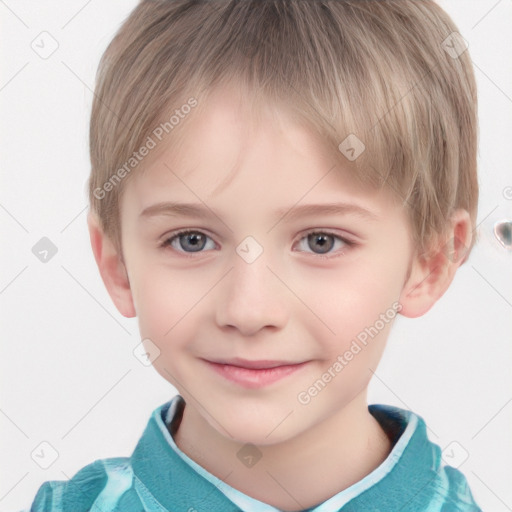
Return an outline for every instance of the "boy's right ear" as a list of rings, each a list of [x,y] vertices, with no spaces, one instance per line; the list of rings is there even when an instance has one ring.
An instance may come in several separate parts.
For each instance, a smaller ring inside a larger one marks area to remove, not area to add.
[[[121,256],[110,239],[102,230],[98,217],[93,212],[89,212],[87,220],[92,250],[101,276],[107,290],[110,296],[120,313],[127,318],[135,317],[136,313],[131,289],[126,268]]]

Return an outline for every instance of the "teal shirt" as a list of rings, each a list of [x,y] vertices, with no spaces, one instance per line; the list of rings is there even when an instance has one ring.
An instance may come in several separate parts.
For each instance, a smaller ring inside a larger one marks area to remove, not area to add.
[[[31,512],[145,512],[280,512],[276,508],[250,497],[226,484],[193,461],[177,447],[172,436],[180,422],[184,406],[184,399],[179,395],[154,410],[132,456],[97,460],[79,470],[69,481],[47,481],[40,486],[31,508]],[[456,469],[443,463],[440,447],[428,439],[424,420],[413,412],[392,406],[377,404],[368,406],[369,410],[392,440],[393,448],[384,462],[358,482],[305,512],[483,512],[476,504],[463,474]]]

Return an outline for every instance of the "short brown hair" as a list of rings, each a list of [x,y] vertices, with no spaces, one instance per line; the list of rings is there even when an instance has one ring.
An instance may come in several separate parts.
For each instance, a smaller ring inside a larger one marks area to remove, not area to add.
[[[455,24],[443,9],[431,0],[142,0],[123,23],[103,55],[99,66],[90,124],[91,177],[88,184],[91,209],[98,214],[103,229],[120,248],[119,202],[124,185],[143,159],[135,152],[155,142],[155,133],[176,144],[186,117],[200,112],[213,88],[235,80],[255,106],[260,102],[287,105],[303,123],[315,131],[365,183],[392,188],[407,208],[416,245],[424,251],[436,233],[442,233],[453,209],[466,208],[475,227],[478,201],[477,162],[477,91],[471,60]],[[354,143],[361,154],[355,160],[351,159]]]

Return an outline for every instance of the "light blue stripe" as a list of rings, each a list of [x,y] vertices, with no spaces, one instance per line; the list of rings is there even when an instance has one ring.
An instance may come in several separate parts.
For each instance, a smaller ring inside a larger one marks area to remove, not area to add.
[[[62,502],[63,502],[63,497],[64,487],[61,481],[51,481],[50,484],[52,491],[52,502],[51,504],[52,508],[49,512],[65,512]]]
[[[436,492],[432,494],[431,499],[425,512],[441,512],[442,508],[446,503],[446,498],[448,494],[449,488],[449,481],[444,468],[440,469],[437,474],[436,485]]]
[[[93,503],[91,509],[95,512],[102,512],[114,510],[120,499],[125,492],[131,488],[133,477],[133,471],[129,463],[114,464],[109,463],[108,459],[103,459],[102,462],[107,478],[107,482],[104,488]]]
[[[134,487],[137,494],[140,500],[143,505],[146,512],[167,512],[169,510],[162,506],[161,504],[140,480],[135,474],[134,476]]]

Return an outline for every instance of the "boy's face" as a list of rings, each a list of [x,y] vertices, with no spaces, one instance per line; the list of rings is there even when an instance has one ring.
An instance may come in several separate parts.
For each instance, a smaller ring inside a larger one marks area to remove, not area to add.
[[[342,153],[335,159],[311,133],[291,122],[282,111],[254,125],[233,91],[218,91],[203,114],[184,120],[186,131],[180,151],[163,151],[142,174],[134,175],[126,185],[120,206],[124,260],[142,339],[149,338],[161,352],[153,363],[157,371],[178,389],[189,405],[223,436],[242,442],[269,444],[293,438],[348,406],[362,403],[372,373],[378,365],[402,292],[413,251],[410,230],[404,209],[385,191],[372,191],[358,184],[344,167]],[[234,357],[249,361],[275,361],[302,365],[286,376],[284,370],[222,371],[210,362],[233,361]],[[176,215],[154,205],[170,203],[193,203],[206,211],[204,218]],[[324,205],[338,202],[361,208],[335,213],[298,213],[306,205]],[[161,246],[180,229],[195,231],[197,236],[180,236]]]

